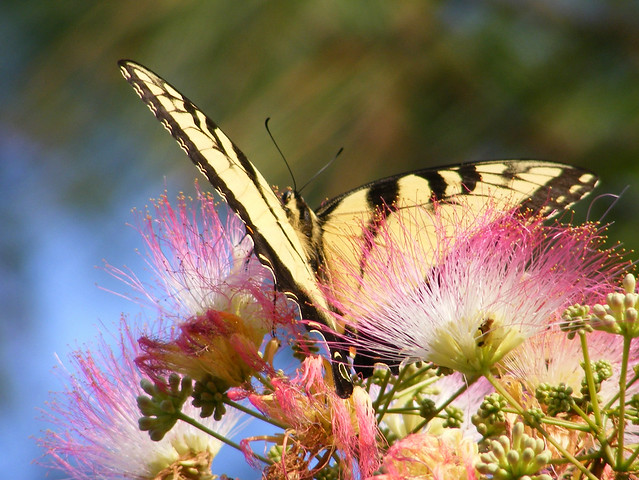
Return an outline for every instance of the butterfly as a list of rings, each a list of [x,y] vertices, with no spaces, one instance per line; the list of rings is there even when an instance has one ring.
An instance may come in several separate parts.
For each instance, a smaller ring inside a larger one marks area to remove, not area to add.
[[[597,176],[587,170],[553,162],[533,160],[501,160],[466,163],[438,168],[428,168],[381,179],[358,187],[323,203],[317,210],[312,210],[295,190],[288,190],[279,198],[258,170],[212,120],[174,87],[150,70],[131,60],[122,60],[118,63],[124,77],[194,163],[242,220],[253,240],[255,252],[262,263],[272,269],[278,288],[298,303],[303,318],[327,325],[334,332],[344,332],[330,313],[332,306],[318,283],[329,280],[335,269],[335,258],[358,265],[362,260],[362,253],[354,249],[353,237],[364,238],[365,233],[374,233],[382,217],[387,223],[400,211],[418,205],[447,205],[453,212],[463,197],[466,207],[478,212],[489,203],[504,209],[520,206],[550,216],[569,207],[590,192],[598,182]],[[349,397],[353,388],[347,352],[339,348],[331,348],[333,376],[337,394],[343,398]],[[362,359],[361,372],[366,373],[371,367]]]

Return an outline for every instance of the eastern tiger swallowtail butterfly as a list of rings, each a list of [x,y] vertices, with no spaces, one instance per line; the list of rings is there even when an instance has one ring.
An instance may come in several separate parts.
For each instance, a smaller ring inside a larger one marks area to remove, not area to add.
[[[454,207],[461,195],[479,210],[490,201],[505,209],[519,205],[550,215],[567,208],[591,191],[597,183],[597,177],[589,171],[557,163],[533,160],[507,160],[478,162],[420,170],[374,181],[325,202],[314,212],[296,191],[287,191],[280,199],[255,167],[210,118],[171,85],[150,70],[130,60],[120,60],[119,65],[125,78],[199,169],[245,223],[254,243],[255,251],[263,263],[273,270],[278,287],[297,301],[304,318],[320,322],[339,332],[340,328],[330,314],[330,306],[318,283],[318,276],[330,277],[332,260],[337,255],[352,257],[351,262],[361,262],[360,253],[351,251],[354,245],[348,235],[366,228],[374,229],[380,212],[384,212],[387,222],[399,208],[430,204],[434,201]],[[350,369],[344,352],[337,349],[332,352],[333,373],[337,392],[343,398],[350,396],[352,389]]]

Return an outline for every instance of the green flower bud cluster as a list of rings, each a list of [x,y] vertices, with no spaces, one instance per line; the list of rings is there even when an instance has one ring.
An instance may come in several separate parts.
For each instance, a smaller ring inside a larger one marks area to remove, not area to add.
[[[526,413],[527,413],[527,420],[530,421],[530,425],[533,426],[540,424],[542,420],[545,416],[545,414],[541,408],[535,407],[531,407],[533,408],[528,409]]]
[[[562,322],[560,325],[561,330],[568,333],[568,338],[572,340],[579,330],[587,332],[592,331],[592,326],[587,322],[590,318],[590,307],[587,305],[582,305],[576,304],[567,308],[562,315]]]
[[[512,432],[512,444],[509,438],[503,435],[496,440],[489,441],[489,451],[480,455],[480,461],[476,466],[477,470],[486,478],[490,478],[494,480],[551,480],[551,475],[537,473],[544,468],[551,459],[551,453],[546,449],[542,439],[534,439],[524,433],[524,424],[519,422],[514,425]]]
[[[331,464],[333,465],[328,465],[324,467],[312,477],[316,480],[339,480],[341,477],[341,470],[338,464]]]
[[[543,405],[548,405],[547,414],[550,416],[554,416],[562,412],[570,412],[575,401],[572,395],[573,389],[562,382],[557,386],[553,386],[543,383],[538,386],[535,393],[537,400]]]
[[[626,414],[629,419],[633,425],[639,425],[639,394],[634,394],[631,398],[626,409]]]
[[[435,414],[437,410],[437,406],[433,400],[429,398],[425,398],[420,401],[419,410],[419,415],[426,420],[430,420]]]
[[[202,380],[196,382],[194,388],[192,405],[201,409],[200,416],[204,418],[211,416],[217,421],[221,420],[226,411],[225,401],[228,400],[226,393],[228,386],[225,382],[215,377],[209,375]]]
[[[485,397],[476,414],[472,416],[471,420],[479,432],[484,438],[493,437],[505,432],[506,428],[505,420],[506,420],[504,410],[508,404],[505,398],[497,393],[493,393]]]
[[[282,458],[283,451],[283,447],[282,445],[274,444],[269,450],[267,453],[268,458],[272,460],[274,462],[272,463],[277,463],[281,462]]]
[[[140,384],[146,395],[137,396],[137,405],[143,416],[137,421],[141,431],[148,431],[150,438],[154,441],[160,441],[165,435],[174,426],[177,421],[183,405],[192,393],[192,384],[191,379],[187,377],[181,378],[175,372],[168,377],[168,389],[158,385],[146,379],[142,379]]]
[[[464,419],[464,412],[460,408],[450,405],[445,408],[446,418],[444,422],[443,426],[449,428],[460,428],[463,423]]]
[[[592,326],[596,329],[626,336],[632,338],[639,336],[639,327],[637,307],[639,296],[636,292],[636,283],[635,278],[632,274],[628,274],[624,279],[622,283],[625,293],[611,293],[606,296],[606,305],[597,304],[593,306],[591,321]]]
[[[601,388],[602,382],[612,377],[613,371],[611,363],[605,360],[599,360],[599,361],[591,363],[591,370],[593,373],[593,378],[596,392],[600,392]],[[581,382],[581,387],[580,391],[585,401],[586,400],[591,400],[587,380],[585,377]]]
[[[418,362],[411,363],[407,365],[401,369],[405,372],[404,375],[406,377],[410,377],[419,374],[419,380],[423,379],[422,378],[421,374],[424,374],[430,370],[434,370],[432,364],[427,363],[420,361],[416,361]]]

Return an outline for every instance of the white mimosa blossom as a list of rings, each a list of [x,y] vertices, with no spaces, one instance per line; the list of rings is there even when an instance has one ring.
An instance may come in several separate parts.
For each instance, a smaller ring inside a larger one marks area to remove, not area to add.
[[[519,349],[503,360],[503,374],[519,381],[532,396],[537,387],[543,383],[556,386],[562,383],[570,387],[579,394],[585,374],[583,367],[584,357],[582,347],[578,338],[569,339],[566,333],[557,327],[548,330],[530,339]],[[603,360],[609,362],[612,369],[612,378],[602,382],[599,394],[604,405],[619,392],[619,376],[622,362],[623,346],[623,338],[606,332],[592,331],[587,336],[588,355],[591,363]],[[638,353],[636,345],[630,351],[630,368],[637,364]],[[639,384],[633,383],[626,392],[630,395],[639,392]]]
[[[461,426],[461,430],[464,436],[476,441],[481,438],[471,421],[471,416],[475,414],[485,396],[493,392],[493,387],[484,379],[479,379],[454,400],[451,405],[461,410],[464,416],[464,420]],[[426,392],[420,395],[419,399],[429,398],[438,406],[444,403],[468,382],[458,373],[442,377],[433,379],[434,383],[426,388]],[[423,418],[413,412],[405,414],[393,413],[384,415],[383,422],[397,438],[403,438],[410,434],[419,424],[423,422]],[[413,390],[409,389],[405,396],[395,396],[389,408],[403,408],[408,407],[419,408]],[[426,425],[422,431],[440,435],[443,430],[441,418],[434,418]]]
[[[198,197],[192,208],[184,197],[180,197],[176,208],[172,207],[165,194],[154,203],[155,209],[154,216],[149,211],[140,219],[138,227],[146,245],[146,262],[152,270],[157,283],[155,287],[144,284],[134,273],[108,266],[108,270],[143,296],[144,302],[154,305],[166,316],[181,321],[209,310],[223,311],[236,315],[265,333],[271,331],[274,297],[272,273],[261,264],[253,254],[253,243],[242,221],[235,215],[229,213],[223,223],[217,211],[218,205],[212,197],[198,190]]]
[[[142,393],[139,384],[142,377],[135,365],[134,358],[138,352],[133,335],[123,323],[118,352],[111,350],[102,338],[95,349],[73,352],[70,356],[71,370],[65,370],[66,391],[54,394],[50,407],[49,418],[55,426],[39,442],[47,451],[54,467],[65,471],[74,479],[153,479],[164,469],[176,467],[180,462],[197,460],[203,463],[202,467],[207,468],[222,446],[221,442],[192,426],[180,421],[158,442],[152,441],[147,432],[139,431],[138,420],[141,415],[136,404],[136,397]],[[239,417],[238,412],[231,411],[218,423],[211,418],[198,420],[207,427],[223,436],[229,436]],[[195,418],[199,418],[199,412],[187,402],[182,409],[185,414]]]
[[[427,361],[473,376],[486,371],[529,337],[543,330],[549,322],[557,318],[565,306],[580,300],[613,274],[604,267],[612,262],[610,252],[598,250],[600,240],[597,229],[591,225],[573,227],[557,224],[545,227],[540,218],[513,212],[486,211],[479,214],[470,211],[458,215],[467,220],[457,228],[451,228],[449,220],[435,207],[416,214],[401,214],[390,227],[383,223],[365,239],[367,256],[354,268],[347,265],[331,291],[340,292],[334,301],[340,314],[336,315],[338,322],[351,326],[358,334],[357,342],[362,349],[396,362]],[[370,245],[384,246],[370,249]],[[366,266],[362,279],[362,265]]]

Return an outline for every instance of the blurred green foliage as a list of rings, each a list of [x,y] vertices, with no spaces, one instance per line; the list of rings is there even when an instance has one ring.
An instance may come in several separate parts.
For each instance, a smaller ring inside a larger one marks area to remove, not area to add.
[[[174,166],[189,176],[187,163],[130,94],[114,64],[119,57],[130,57],[144,64],[172,82],[221,125],[273,183],[291,183],[262,125],[266,116],[301,185],[342,147],[346,148],[339,161],[309,187],[305,195],[315,202],[383,175],[415,168],[477,159],[522,157],[550,159],[589,167],[603,176],[603,192],[618,192],[626,184],[632,186],[608,219],[617,220],[637,204],[639,184],[635,165],[639,147],[639,4],[635,2],[583,2],[455,1],[449,2],[360,0],[312,2],[288,1],[162,1],[128,2],[39,2],[38,9],[16,2],[13,7],[31,28],[22,66],[15,73],[9,111],[1,117],[50,150],[63,151],[56,159],[68,180],[62,197],[77,206],[95,202],[95,182],[111,193],[121,174],[155,168],[158,176]],[[635,240],[629,231],[618,230],[627,244]]]

